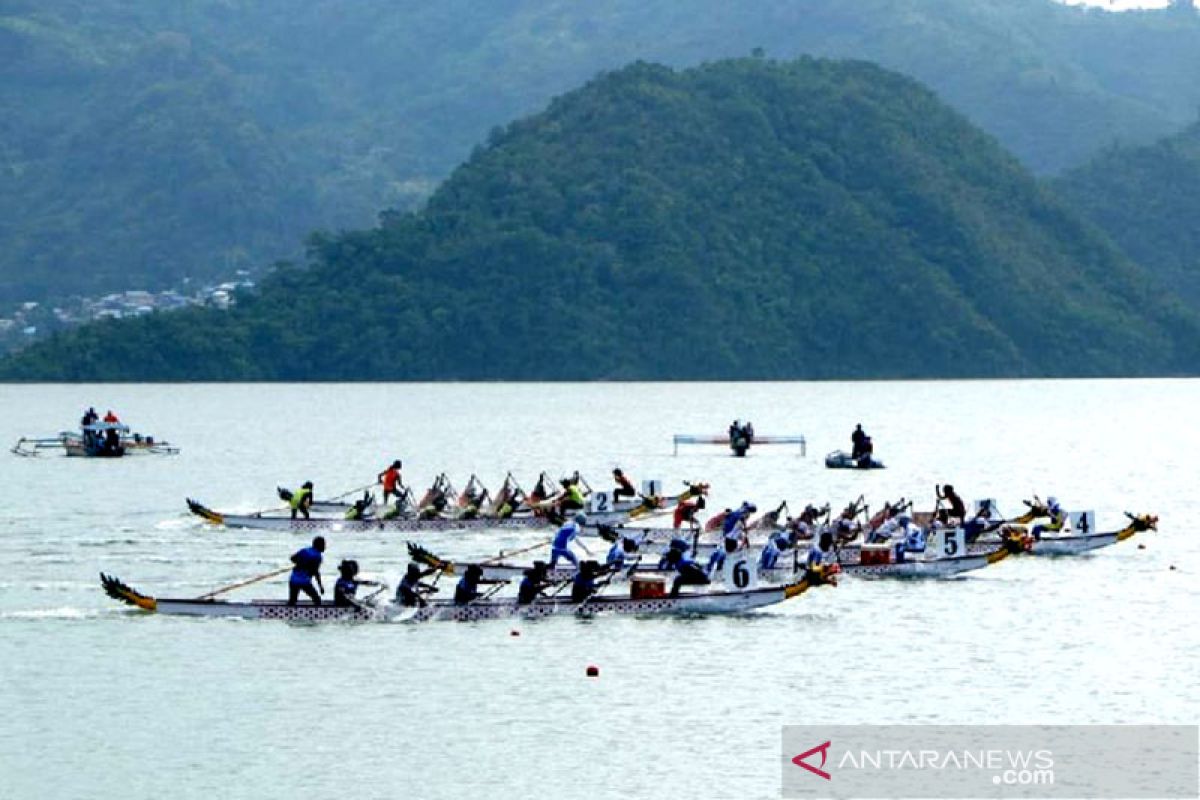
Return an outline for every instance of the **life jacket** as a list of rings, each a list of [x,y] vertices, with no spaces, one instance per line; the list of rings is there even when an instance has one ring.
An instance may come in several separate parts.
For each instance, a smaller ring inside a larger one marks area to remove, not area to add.
[[[292,496],[290,502],[290,507],[293,509],[300,509],[304,503],[306,498],[311,502],[312,489],[302,488],[296,491]]]

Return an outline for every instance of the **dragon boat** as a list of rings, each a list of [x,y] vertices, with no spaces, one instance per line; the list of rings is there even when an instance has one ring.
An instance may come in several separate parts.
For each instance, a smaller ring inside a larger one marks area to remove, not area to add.
[[[388,603],[360,602],[352,606],[314,605],[307,603],[292,605],[280,600],[229,601],[212,598],[158,598],[141,593],[112,576],[101,574],[101,585],[107,596],[147,612],[178,616],[282,620],[292,622],[394,622],[473,621],[493,619],[522,619],[563,616],[696,614],[739,614],[771,606],[802,595],[812,588],[823,584],[836,585],[836,569],[812,573],[793,583],[738,591],[710,591],[640,596],[635,591],[619,594],[596,594],[578,603],[566,597],[545,597],[526,605],[517,604],[512,598],[482,598],[464,605],[447,600],[432,600],[421,606],[406,607]]]
[[[188,510],[194,515],[211,524],[225,527],[298,533],[338,532],[345,533],[398,532],[431,532],[457,530],[530,529],[549,528],[560,524],[549,517],[530,514],[509,516],[504,518],[482,516],[422,518],[418,515],[391,518],[383,517],[349,519],[339,516],[301,518],[292,518],[284,512],[264,512],[248,514],[229,514],[215,511],[190,498],[187,501]],[[628,512],[588,513],[589,523],[594,519],[597,524],[619,523],[628,519]]]

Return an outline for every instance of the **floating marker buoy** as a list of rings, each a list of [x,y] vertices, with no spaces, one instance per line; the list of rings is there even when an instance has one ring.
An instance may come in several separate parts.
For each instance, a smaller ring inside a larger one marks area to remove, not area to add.
[[[594,665],[589,665],[586,670],[586,675],[589,677],[599,677],[599,668]]]
[[[1168,569],[1172,571],[1176,570],[1176,566],[1174,565],[1170,565]]]
[[[510,636],[515,637],[517,637],[521,635],[519,630],[514,629],[510,631]]]
[[[1138,549],[1141,550],[1145,550],[1146,548],[1145,544],[1143,543],[1139,543],[1138,545]]]

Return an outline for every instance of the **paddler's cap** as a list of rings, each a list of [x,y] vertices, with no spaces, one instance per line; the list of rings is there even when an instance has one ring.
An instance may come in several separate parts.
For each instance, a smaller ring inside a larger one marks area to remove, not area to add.
[[[311,489],[313,488],[313,483],[310,481],[306,481],[302,486],[302,488]]]
[[[574,522],[580,525],[586,525],[587,521],[586,515],[582,513],[578,513],[574,515]]]
[[[394,460],[391,466],[396,469],[401,469],[402,465],[401,461],[397,459],[398,460]]]

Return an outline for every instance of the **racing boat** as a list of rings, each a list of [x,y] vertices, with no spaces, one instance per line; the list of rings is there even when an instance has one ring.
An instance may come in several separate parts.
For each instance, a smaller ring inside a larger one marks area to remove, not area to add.
[[[504,518],[482,517],[452,517],[422,518],[418,516],[388,517],[370,517],[348,520],[344,516],[293,518],[286,512],[263,512],[248,514],[228,514],[215,511],[190,498],[187,503],[190,512],[209,523],[230,528],[283,531],[298,533],[329,532],[427,532],[470,529],[481,530],[516,528],[547,528],[560,524],[548,517],[531,514],[515,515]],[[629,512],[587,513],[589,524],[616,524],[626,521]]]
[[[1050,556],[1077,555],[1110,546],[1131,538],[1141,531],[1157,530],[1158,517],[1149,514],[1135,515],[1125,511],[1128,524],[1119,530],[1095,533],[1086,533],[1079,531],[1048,532],[1038,536],[1021,531],[1028,551],[1031,555]],[[979,539],[980,543],[991,541],[990,536]]]
[[[535,618],[554,616],[591,616],[607,614],[723,614],[742,613],[780,603],[803,594],[815,586],[825,584],[836,585],[836,569],[818,571],[790,584],[737,591],[705,591],[671,596],[665,593],[641,594],[636,590],[615,594],[596,594],[578,603],[566,597],[545,597],[526,605],[518,605],[514,599],[483,598],[466,604],[457,604],[449,600],[435,600],[416,608],[385,603],[361,602],[351,606],[314,605],[306,603],[291,605],[279,600],[226,601],[213,598],[157,598],[140,593],[114,577],[101,574],[101,585],[107,596],[145,611],[169,615],[255,619],[272,619],[296,622],[359,621],[410,622]]]

